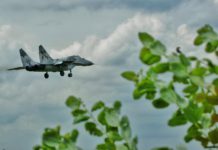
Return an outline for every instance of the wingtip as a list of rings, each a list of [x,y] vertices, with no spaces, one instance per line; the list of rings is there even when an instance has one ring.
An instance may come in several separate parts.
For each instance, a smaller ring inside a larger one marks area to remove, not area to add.
[[[20,70],[25,69],[25,67],[17,67],[15,68],[11,68],[7,69],[7,71]]]

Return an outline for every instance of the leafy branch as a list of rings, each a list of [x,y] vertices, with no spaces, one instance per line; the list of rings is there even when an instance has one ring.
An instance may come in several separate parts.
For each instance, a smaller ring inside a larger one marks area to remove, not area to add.
[[[216,78],[218,71],[218,66],[211,60],[207,58],[200,59],[195,56],[188,56],[178,48],[173,53],[169,54],[166,53],[167,49],[165,45],[158,40],[157,40],[149,34],[144,32],[145,33],[139,33],[139,39],[143,45],[139,57],[142,63],[147,67],[144,72],[142,68],[137,74],[133,71],[127,71],[120,74],[127,80],[134,82],[135,86],[135,90],[133,92],[133,98],[137,100],[143,97],[151,101],[154,107],[158,109],[166,108],[170,105],[176,105],[177,109],[173,114],[171,119],[168,120],[168,125],[172,127],[188,124],[190,125],[184,138],[185,142],[190,142],[191,140],[195,140],[201,142],[202,146],[206,148],[216,148],[218,143],[218,131],[217,129],[218,115],[216,111],[216,107],[218,104],[218,78]],[[197,36],[194,41],[195,46],[199,46],[205,44],[205,52],[209,53],[213,53],[218,57],[218,35],[211,26],[205,25],[197,31]]]
[[[115,101],[112,107],[108,107],[101,101],[96,102],[92,107],[91,110],[88,109],[81,99],[71,96],[66,100],[66,105],[71,109],[71,113],[73,117],[73,125],[79,124],[83,124],[86,131],[91,135],[96,136],[102,139],[104,139],[102,143],[98,144],[96,147],[97,150],[137,150],[137,137],[132,138],[132,134],[129,121],[127,116],[120,116],[121,106],[121,101]],[[60,135],[60,127],[52,129],[45,129],[42,140],[42,145],[34,147],[34,150],[78,150],[82,149],[76,146],[75,147],[77,137],[79,133],[78,130],[74,130],[71,132],[64,135]],[[69,146],[65,145],[66,140],[70,141]]]
[[[185,136],[184,137],[185,142],[189,142],[193,140],[200,142],[204,148],[212,149],[218,148],[218,115],[217,111],[218,99],[218,65],[212,60],[206,57],[201,59],[196,56],[187,56],[184,51],[179,48],[176,48],[175,52],[168,54],[166,46],[160,41],[156,39],[150,34],[144,32],[139,34],[139,39],[143,45],[140,51],[139,58],[146,67],[141,68],[139,72],[129,71],[124,72],[120,75],[126,79],[134,83],[135,87],[133,94],[133,99],[138,100],[144,98],[150,101],[155,109],[164,109],[171,105],[175,105],[176,109],[172,116],[168,121],[168,126],[173,127],[185,125],[189,125]],[[66,100],[66,105],[70,108],[73,119],[73,125],[84,125],[85,130],[91,135],[96,136],[102,139],[102,142],[96,146],[96,150],[137,150],[137,137],[133,137],[128,117],[121,115],[121,101],[115,101],[111,107],[106,106],[104,102],[99,101],[92,106],[89,110],[83,101],[79,98],[71,96]],[[81,148],[76,145],[79,132],[76,128],[65,134],[60,134],[60,125],[55,128],[46,128],[42,136],[42,141],[41,145],[35,146],[33,150],[80,150]],[[218,35],[210,25],[205,25],[197,31],[197,35],[194,41],[194,46],[199,46],[204,45],[205,52],[218,56]],[[171,148],[165,147],[158,148],[153,149],[155,150],[171,150]]]

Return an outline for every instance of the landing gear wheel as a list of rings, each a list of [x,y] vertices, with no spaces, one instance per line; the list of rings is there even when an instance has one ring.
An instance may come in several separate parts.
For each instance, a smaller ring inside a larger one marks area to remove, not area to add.
[[[49,74],[47,73],[45,73],[44,76],[46,79],[49,78]]]
[[[60,71],[60,75],[63,76],[64,76],[64,71]]]
[[[69,72],[68,77],[72,77],[72,73],[70,73]]]

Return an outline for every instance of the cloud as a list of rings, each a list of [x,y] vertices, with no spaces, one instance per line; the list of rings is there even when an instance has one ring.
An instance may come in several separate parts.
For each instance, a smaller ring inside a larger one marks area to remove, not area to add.
[[[74,77],[72,79],[66,78],[61,78],[61,81],[58,73],[54,74],[50,73],[50,77],[49,80],[44,80],[42,74],[30,73],[20,71],[18,72],[6,72],[0,75],[1,83],[0,91],[1,95],[0,100],[0,108],[2,111],[1,118],[3,118],[1,122],[0,131],[5,134],[0,134],[0,139],[4,138],[3,145],[6,145],[7,150],[15,148],[15,145],[9,145],[7,141],[10,139],[15,140],[17,138],[11,138],[12,134],[11,131],[13,131],[20,135],[21,131],[25,137],[24,139],[19,141],[22,145],[19,146],[22,150],[25,146],[25,138],[32,139],[36,138],[36,132],[40,133],[39,130],[31,130],[32,128],[41,129],[52,124],[58,124],[58,122],[69,123],[68,119],[64,117],[69,113],[64,105],[64,101],[68,95],[76,95],[81,97],[89,104],[97,100],[108,100],[108,104],[114,99],[126,99],[126,92],[131,93],[131,88],[126,88],[125,81],[120,78],[120,73],[130,66],[134,66],[137,62],[138,55],[136,45],[141,46],[137,39],[137,31],[147,28],[156,35],[162,28],[162,24],[158,18],[141,14],[137,14],[117,27],[111,34],[104,38],[100,38],[92,35],[82,42],[74,42],[73,44],[62,50],[51,50],[51,55],[55,57],[64,56],[72,54],[79,54],[86,58],[89,58],[96,62],[95,66],[86,68],[78,67],[73,70]],[[33,58],[39,57],[29,49],[30,45],[25,43],[24,37],[15,36],[17,33],[12,26],[8,25],[6,27],[2,27],[2,38],[6,40],[4,51],[0,51],[2,55],[8,59],[3,59],[3,56],[0,64],[12,64],[11,60],[16,61],[15,65],[20,64],[20,60],[19,55],[16,54],[18,47],[26,47],[26,48]],[[40,118],[38,124],[36,121],[33,127],[28,123],[35,118]],[[11,130],[17,126],[20,128],[16,130]],[[33,140],[28,143],[34,145],[34,140]],[[13,43],[16,43],[14,47],[10,48]],[[4,130],[6,125],[8,130]],[[118,90],[114,90],[116,86]],[[37,138],[41,138],[39,134]],[[28,125],[28,130],[25,129]]]
[[[51,55],[58,57],[70,55],[74,54],[79,55],[92,59],[96,64],[100,64],[105,65],[105,64],[112,65],[127,65],[127,60],[133,60],[129,57],[131,57],[136,53],[136,49],[141,46],[138,41],[137,36],[139,31],[144,31],[145,29],[152,34],[156,35],[163,29],[163,25],[158,16],[154,16],[146,15],[140,13],[129,19],[125,22],[121,24],[109,35],[105,38],[101,39],[95,36],[88,37],[85,41],[81,42],[74,42],[73,44],[62,50],[52,50]]]
[[[195,34],[195,29],[206,23],[218,24],[212,15],[217,15],[217,9],[213,5],[215,1],[186,1],[174,8],[165,12],[151,14],[143,12],[137,14],[117,26],[115,30],[106,36],[92,35],[86,36],[85,40],[76,41],[63,48],[48,50],[53,57],[58,57],[76,54],[80,55],[95,62],[96,65],[89,67],[78,67],[73,70],[74,77],[71,79],[65,77],[61,78],[57,72],[56,74],[50,73],[50,80],[43,80],[43,74],[18,71],[20,72],[1,72],[0,77],[0,107],[1,111],[0,132],[4,134],[0,134],[0,144],[9,149],[29,149],[39,141],[40,134],[44,127],[51,126],[61,123],[66,124],[71,127],[71,120],[69,120],[69,113],[63,103],[68,95],[75,95],[83,98],[89,106],[97,100],[103,100],[107,103],[111,103],[115,99],[119,99],[123,100],[123,112],[129,115],[133,125],[134,132],[140,136],[139,146],[142,150],[145,146],[144,141],[148,140],[154,129],[152,124],[155,124],[157,129],[160,133],[156,135],[163,137],[168,136],[167,141],[161,141],[168,143],[170,139],[176,141],[173,143],[178,143],[178,137],[182,137],[184,132],[182,133],[176,131],[172,133],[171,129],[167,130],[166,126],[160,127],[164,124],[162,115],[160,116],[153,111],[143,100],[133,104],[131,94],[134,86],[120,78],[120,73],[126,69],[137,70],[142,65],[138,59],[138,55],[141,45],[136,35],[140,31],[148,32],[165,43],[170,51],[175,51],[175,48],[182,45],[182,50],[189,53],[197,53],[192,48],[191,44]],[[28,34],[16,29],[14,25],[0,25],[0,53],[0,64],[4,66],[9,65],[20,65],[21,63],[17,51],[20,47],[24,47],[31,57],[36,58],[38,57],[37,51],[32,50],[38,48],[32,46],[33,41]],[[65,36],[51,36],[46,38],[40,35],[39,39],[43,38],[44,41],[52,39],[61,40],[66,40]],[[156,142],[156,137],[154,137],[146,144],[149,146]],[[52,35],[50,33],[59,31],[46,29],[44,34]],[[171,112],[163,112],[163,114],[167,119]],[[40,7],[45,6],[45,2],[38,2]],[[146,128],[146,135],[141,132],[141,128]],[[83,24],[91,24],[88,18]],[[145,127],[145,120],[149,120],[149,124]],[[104,28],[104,21],[101,20],[102,28]],[[19,139],[20,145],[14,144]],[[69,33],[69,27],[64,31]],[[24,135],[23,139],[18,137]],[[93,144],[86,147],[93,147]],[[103,3],[99,1],[99,6]],[[59,30],[58,26],[55,26],[57,30]],[[164,129],[165,134],[161,134]],[[46,2],[53,3],[51,0]],[[80,2],[85,4],[85,1]],[[135,110],[136,107],[140,109]],[[57,20],[61,17],[60,15]]]
[[[166,1],[158,0],[155,1],[151,0],[136,0],[138,1],[130,0],[95,0],[91,1],[87,0],[73,0],[75,1],[67,0],[60,0],[62,1],[54,0],[50,0],[39,2],[23,0],[19,2],[19,3],[15,1],[11,1],[9,2],[10,6],[7,7],[12,8],[18,10],[41,10],[41,11],[45,10],[62,11],[66,11],[75,9],[80,8],[85,8],[91,10],[107,9],[122,8],[132,9],[136,10],[155,11],[161,11],[168,10],[176,6],[182,2],[182,0],[176,0],[178,1],[172,0],[164,0]]]

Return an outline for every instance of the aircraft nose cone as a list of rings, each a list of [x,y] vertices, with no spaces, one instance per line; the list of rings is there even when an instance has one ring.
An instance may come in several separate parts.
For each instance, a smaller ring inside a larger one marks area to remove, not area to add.
[[[88,65],[94,65],[94,63],[90,61],[89,61]]]

